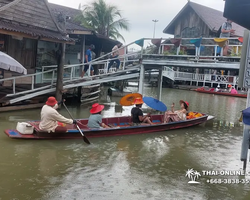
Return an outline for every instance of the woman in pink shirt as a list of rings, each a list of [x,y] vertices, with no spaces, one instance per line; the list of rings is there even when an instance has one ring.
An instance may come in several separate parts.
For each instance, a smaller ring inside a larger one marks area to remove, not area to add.
[[[233,87],[232,86],[231,93],[232,94],[238,94],[237,90]]]

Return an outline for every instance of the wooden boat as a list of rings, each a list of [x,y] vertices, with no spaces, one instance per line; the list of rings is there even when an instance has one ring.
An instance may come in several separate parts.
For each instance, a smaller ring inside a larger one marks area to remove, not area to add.
[[[196,92],[203,93],[211,94],[220,95],[229,96],[234,97],[247,98],[247,94],[238,94],[240,93],[236,94],[232,94],[227,92],[219,92],[206,90],[199,88],[195,90],[198,91]]]
[[[78,124],[80,128],[86,136],[90,138],[93,137],[99,137],[114,136],[125,135],[142,134],[156,132],[185,128],[193,126],[198,125],[207,121],[209,116],[203,113],[201,117],[183,121],[176,122],[172,122],[167,124],[162,123],[163,115],[152,115],[151,118],[154,125],[147,125],[131,126],[131,116],[124,117],[120,117],[104,118],[102,122],[109,125],[114,128],[107,129],[101,128],[103,129],[89,129],[86,125],[89,119],[80,119]],[[64,134],[57,134],[57,135],[45,132],[39,131],[39,121],[31,121],[27,123],[34,127],[33,134],[22,134],[16,130],[5,130],[6,135],[11,138],[20,139],[78,139],[82,138],[82,137],[78,130],[72,125],[66,125],[68,132]]]

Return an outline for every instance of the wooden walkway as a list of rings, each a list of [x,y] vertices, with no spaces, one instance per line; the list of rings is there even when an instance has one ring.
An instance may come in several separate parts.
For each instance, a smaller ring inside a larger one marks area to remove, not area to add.
[[[0,107],[7,106],[10,104],[15,105],[26,103],[38,103],[45,102],[48,97],[54,95],[56,88],[56,83],[51,84],[51,82],[40,84],[34,84],[32,90],[32,85],[26,84],[15,84],[15,93],[13,93],[13,86],[0,86],[0,90],[3,95],[6,94],[0,100]],[[82,86],[90,86],[94,84],[98,84],[108,82],[127,79],[134,78],[139,76],[138,69],[139,71],[139,65],[130,69],[109,74],[104,74],[91,77],[78,78],[73,80],[68,80],[64,82],[64,89],[65,91]],[[26,93],[17,94],[21,92],[25,92]]]

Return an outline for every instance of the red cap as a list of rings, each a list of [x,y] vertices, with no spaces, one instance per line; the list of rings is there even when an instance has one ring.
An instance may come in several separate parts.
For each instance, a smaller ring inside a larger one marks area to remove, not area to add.
[[[56,97],[49,97],[47,101],[46,100],[46,105],[51,106],[53,106],[58,103],[56,99],[54,98]]]
[[[97,103],[96,103],[92,105],[92,109],[90,111],[91,114],[99,113],[100,112],[104,109],[104,105],[100,105]]]

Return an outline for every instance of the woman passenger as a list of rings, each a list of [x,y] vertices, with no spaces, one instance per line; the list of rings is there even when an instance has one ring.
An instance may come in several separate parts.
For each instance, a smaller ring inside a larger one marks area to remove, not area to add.
[[[101,113],[104,108],[104,106],[102,105],[98,105],[100,104],[96,103],[92,105],[92,109],[90,111],[91,114],[89,118],[87,126],[89,127],[87,128],[94,128],[92,129],[99,128],[108,128],[110,127],[103,123],[102,122],[102,117]]]
[[[190,104],[186,101],[180,100],[180,105],[181,109],[180,110],[176,110],[175,112],[174,107],[174,102],[171,107],[171,111],[169,111],[165,112],[164,119],[164,123],[174,122],[178,121],[182,121],[186,120],[187,113],[189,105]]]

